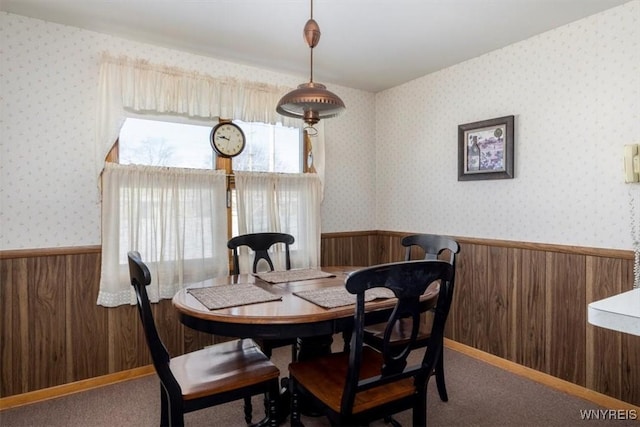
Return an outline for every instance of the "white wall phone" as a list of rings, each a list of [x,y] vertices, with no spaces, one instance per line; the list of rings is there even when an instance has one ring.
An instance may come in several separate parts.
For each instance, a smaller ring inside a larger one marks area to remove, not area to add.
[[[625,181],[627,183],[635,183],[640,182],[640,144],[633,144],[629,145],[624,145],[624,159]]]

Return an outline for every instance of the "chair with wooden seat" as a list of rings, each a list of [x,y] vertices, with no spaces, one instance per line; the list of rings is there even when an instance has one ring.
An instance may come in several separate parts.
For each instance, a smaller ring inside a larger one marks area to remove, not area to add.
[[[450,263],[440,260],[419,260],[378,265],[362,269],[350,274],[345,283],[346,290],[357,296],[355,309],[354,322],[349,350],[304,361],[296,361],[289,365],[292,404],[291,425],[300,425],[300,411],[298,406],[301,399],[307,399],[336,425],[364,425],[405,410],[412,410],[413,426],[425,426],[427,419],[427,384],[443,351],[442,338],[452,299],[454,287],[454,268]],[[391,327],[402,318],[412,318],[412,332],[404,345],[390,344],[390,334],[385,334],[381,351],[364,344],[365,306],[365,292],[374,287],[383,287],[392,290],[398,299],[386,322]],[[432,345],[416,348],[414,344],[417,335],[423,303],[420,299],[430,285],[438,280],[439,284],[434,320],[431,331]]]
[[[233,266],[232,275],[240,274],[239,249],[243,246],[250,248],[254,253],[252,272],[257,274],[259,265],[267,263],[266,264],[270,271],[274,271],[275,267],[269,253],[273,246],[280,244],[284,246],[285,262],[286,271],[291,269],[290,252],[290,246],[296,241],[291,234],[272,232],[264,232],[241,235],[231,238],[227,244],[228,248],[232,250]],[[292,345],[292,360],[295,360],[297,352],[296,339],[284,340],[272,339],[274,340],[263,340],[261,344],[262,349],[269,358],[274,348]]]
[[[268,423],[273,427],[277,426],[277,400],[279,392],[279,370],[251,339],[235,340],[213,345],[197,351],[171,358],[158,333],[153,316],[146,288],[152,282],[149,270],[142,260],[138,252],[132,250],[128,255],[128,259],[131,283],[136,293],[138,310],[153,363],[161,384],[161,426],[184,426],[184,414],[208,407],[256,395],[265,394],[269,396]],[[251,423],[251,406],[245,406],[245,422]]]
[[[405,261],[409,261],[417,255],[426,260],[443,259],[447,261],[455,268],[456,256],[460,250],[459,244],[453,239],[445,236],[430,234],[416,234],[404,237],[400,243],[406,248],[405,253]],[[423,315],[419,332],[413,345],[419,347],[429,345],[431,338],[430,332],[433,319],[433,311],[427,311]],[[381,350],[386,324],[376,324],[365,327],[364,342]],[[410,319],[400,319],[392,330],[390,341],[391,345],[403,345],[407,342],[410,329]],[[441,356],[436,367],[436,383],[441,401],[448,401],[444,372],[444,358]]]

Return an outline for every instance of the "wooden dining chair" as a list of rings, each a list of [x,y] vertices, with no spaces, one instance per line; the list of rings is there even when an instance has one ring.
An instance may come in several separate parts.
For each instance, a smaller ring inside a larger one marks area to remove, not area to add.
[[[460,250],[459,244],[453,239],[445,236],[430,234],[417,234],[404,237],[400,243],[406,248],[405,253],[405,262],[417,257],[427,260],[442,259],[447,261],[455,268],[456,256]],[[431,324],[433,320],[433,311],[424,312],[418,335],[413,345],[417,347],[429,346],[431,338]],[[367,344],[380,349],[383,344],[383,338],[387,324],[374,324],[365,328],[364,340]],[[410,319],[400,319],[396,324],[391,333],[390,345],[403,345],[408,341],[410,328]],[[444,359],[442,356],[435,367],[436,375],[436,383],[439,395],[442,401],[448,401],[444,371]]]
[[[357,296],[353,328],[349,350],[303,361],[296,361],[289,365],[292,404],[291,425],[300,425],[299,399],[310,399],[334,425],[365,425],[373,421],[412,408],[413,426],[425,426],[427,421],[427,385],[442,354],[444,328],[451,304],[454,287],[454,267],[447,262],[440,260],[419,260],[378,265],[362,269],[350,274],[345,283],[346,290]],[[385,334],[381,351],[364,344],[365,306],[365,292],[374,287],[384,287],[392,290],[398,299],[387,321],[390,330],[397,321],[407,317],[412,319],[412,326],[408,341],[403,345],[390,345],[390,333]],[[420,298],[431,284],[440,281],[431,335],[434,339],[432,345],[417,348],[413,345],[417,336],[422,308]]]
[[[252,273],[258,272],[258,266],[261,260],[265,261],[269,267],[269,271],[274,271],[274,265],[269,254],[269,250],[276,244],[283,244],[285,251],[285,266],[286,270],[291,270],[290,251],[290,247],[294,242],[294,238],[291,234],[271,232],[266,232],[262,233],[256,233],[240,235],[230,239],[227,244],[228,248],[232,250],[233,254],[233,269],[231,273],[235,275],[240,274],[239,255],[239,248],[243,246],[247,246],[255,253],[253,262]]]
[[[252,273],[257,273],[261,260],[265,260],[270,272],[275,270],[273,262],[269,254],[269,250],[275,245],[280,244],[284,245],[285,255],[285,266],[286,270],[291,270],[290,251],[290,246],[294,243],[295,239],[292,235],[284,233],[269,232],[240,235],[232,238],[227,243],[228,248],[232,250],[233,260],[233,269],[230,273],[234,275],[240,274],[239,251],[240,247],[245,246],[254,251],[254,257],[252,269]],[[271,357],[274,348],[282,347],[291,345],[291,354],[292,360],[295,360],[297,353],[297,341],[293,339],[284,340],[275,339],[271,340],[262,340],[261,345],[262,349],[268,357]]]
[[[184,414],[190,412],[255,395],[266,394],[269,402],[267,415],[268,425],[273,427],[277,426],[278,417],[277,400],[279,393],[279,370],[251,339],[240,339],[213,345],[203,349],[171,358],[157,331],[146,288],[152,282],[149,270],[142,260],[138,252],[132,250],[128,255],[130,278],[137,297],[137,305],[145,336],[154,366],[161,383],[161,426],[184,426]],[[252,410],[249,399],[249,406],[245,405],[245,421],[250,424],[252,416]]]

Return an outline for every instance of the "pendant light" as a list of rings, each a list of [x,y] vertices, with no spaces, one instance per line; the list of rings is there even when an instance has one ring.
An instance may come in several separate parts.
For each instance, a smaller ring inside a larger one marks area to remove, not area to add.
[[[279,114],[290,117],[301,118],[311,128],[320,121],[320,119],[335,117],[345,109],[344,103],[337,95],[326,89],[325,85],[313,81],[313,50],[317,45],[320,39],[320,30],[318,24],[313,18],[313,0],[311,0],[311,12],[310,19],[306,22],[303,32],[303,36],[310,49],[310,81],[299,85],[298,88],[288,93],[282,97],[278,103],[276,110]]]

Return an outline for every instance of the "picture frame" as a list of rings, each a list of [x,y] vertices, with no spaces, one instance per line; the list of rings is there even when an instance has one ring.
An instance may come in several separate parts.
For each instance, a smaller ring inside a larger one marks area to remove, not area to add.
[[[464,124],[458,126],[458,181],[467,181],[501,179],[512,179],[514,175],[514,115]]]

